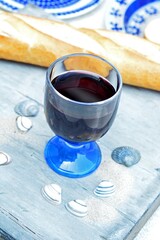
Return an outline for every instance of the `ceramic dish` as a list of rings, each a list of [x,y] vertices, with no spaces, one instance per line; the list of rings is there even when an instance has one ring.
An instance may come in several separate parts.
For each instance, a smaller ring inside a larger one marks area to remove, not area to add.
[[[29,4],[32,4],[45,10],[47,13],[52,14],[57,17],[61,19],[66,19],[76,17],[84,14],[91,11],[99,5],[103,0],[55,0],[0,0],[0,8],[2,8],[8,11],[15,11],[15,12],[23,8]]]
[[[131,34],[143,37],[144,35],[144,31],[147,25],[150,21],[158,16],[160,16],[160,0],[107,0],[108,2],[107,9],[105,13],[105,25],[107,29],[112,30],[126,32],[130,34]]]

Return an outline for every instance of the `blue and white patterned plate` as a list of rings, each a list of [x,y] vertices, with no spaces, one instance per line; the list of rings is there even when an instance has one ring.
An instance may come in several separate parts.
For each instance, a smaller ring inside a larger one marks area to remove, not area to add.
[[[75,17],[82,15],[91,11],[99,5],[103,0],[0,0],[0,8],[2,8],[8,11],[13,11],[15,12],[21,9],[22,9],[29,4],[32,4],[38,7],[43,9],[48,13],[53,15],[61,19],[67,19]]]
[[[126,32],[130,34],[131,34],[143,37],[144,35],[144,30],[148,23],[150,21],[158,15],[160,15],[160,0],[107,0],[108,2],[107,9],[105,13],[105,25],[107,29],[112,30]]]

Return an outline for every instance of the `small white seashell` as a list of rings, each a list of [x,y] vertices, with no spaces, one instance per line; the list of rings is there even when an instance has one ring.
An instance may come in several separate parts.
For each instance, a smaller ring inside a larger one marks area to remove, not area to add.
[[[61,202],[61,187],[57,184],[49,184],[45,186],[42,189],[42,194],[46,199],[55,204],[60,204]]]
[[[11,161],[11,157],[7,154],[3,152],[0,152],[0,165],[6,165],[10,163]]]
[[[23,101],[17,104],[14,109],[16,113],[22,116],[31,117],[35,116],[37,115],[39,111],[39,107],[37,103],[34,101],[30,100],[27,100]]]
[[[17,127],[20,131],[25,132],[29,131],[32,127],[32,123],[30,119],[24,116],[18,116],[16,119],[16,121]]]
[[[83,217],[87,215],[88,213],[88,209],[86,203],[84,201],[77,199],[79,200],[73,200],[69,202],[66,204],[65,205],[65,206],[68,211],[74,215],[79,217]]]
[[[101,197],[109,197],[113,195],[115,191],[115,185],[110,181],[106,180],[102,180],[96,188],[95,187],[94,193],[96,196]]]

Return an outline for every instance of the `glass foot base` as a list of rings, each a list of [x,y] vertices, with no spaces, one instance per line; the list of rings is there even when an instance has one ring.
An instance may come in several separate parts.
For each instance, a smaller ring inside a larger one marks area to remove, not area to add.
[[[99,147],[96,142],[80,143],[76,143],[68,142],[63,139],[56,136],[49,140],[49,141],[46,146],[44,153],[46,161],[50,167],[52,169],[59,174],[60,174],[67,177],[73,178],[77,178],[86,176],[90,174],[96,170],[100,164],[101,160],[101,152]]]

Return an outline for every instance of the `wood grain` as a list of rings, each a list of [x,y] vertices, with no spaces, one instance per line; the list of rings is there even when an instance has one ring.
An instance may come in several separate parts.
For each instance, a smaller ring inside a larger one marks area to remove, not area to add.
[[[126,86],[123,87],[121,101],[117,117],[111,129],[99,142],[102,152],[103,159],[101,165],[97,171],[90,176],[80,179],[69,179],[56,174],[47,165],[43,156],[44,147],[53,134],[46,122],[43,107],[43,98],[46,69],[34,66],[5,61],[0,61],[0,110],[1,114],[0,129],[0,151],[5,151],[11,156],[13,161],[8,165],[4,166],[0,166],[0,231],[17,240],[74,240],[114,240],[133,239],[138,232],[160,203],[160,165],[159,161],[160,155],[159,151],[160,147],[160,97],[159,92]],[[16,104],[25,99],[33,99],[39,103],[40,111],[38,115],[31,119],[33,123],[33,127],[28,133],[24,134],[18,132],[15,122],[17,116],[14,110]],[[130,168],[127,168],[114,162],[111,158],[111,152],[115,147],[127,145],[137,148],[141,153],[141,161],[136,165]],[[41,194],[41,188],[45,185],[51,183],[57,183],[61,185],[62,189],[62,204],[58,206],[52,205],[43,198]],[[86,201],[90,212],[86,218],[79,218],[72,215],[65,209],[64,204],[70,200],[79,198]],[[114,197],[103,199],[99,199],[94,196],[93,191],[96,186],[103,179],[112,179],[117,188]]]

